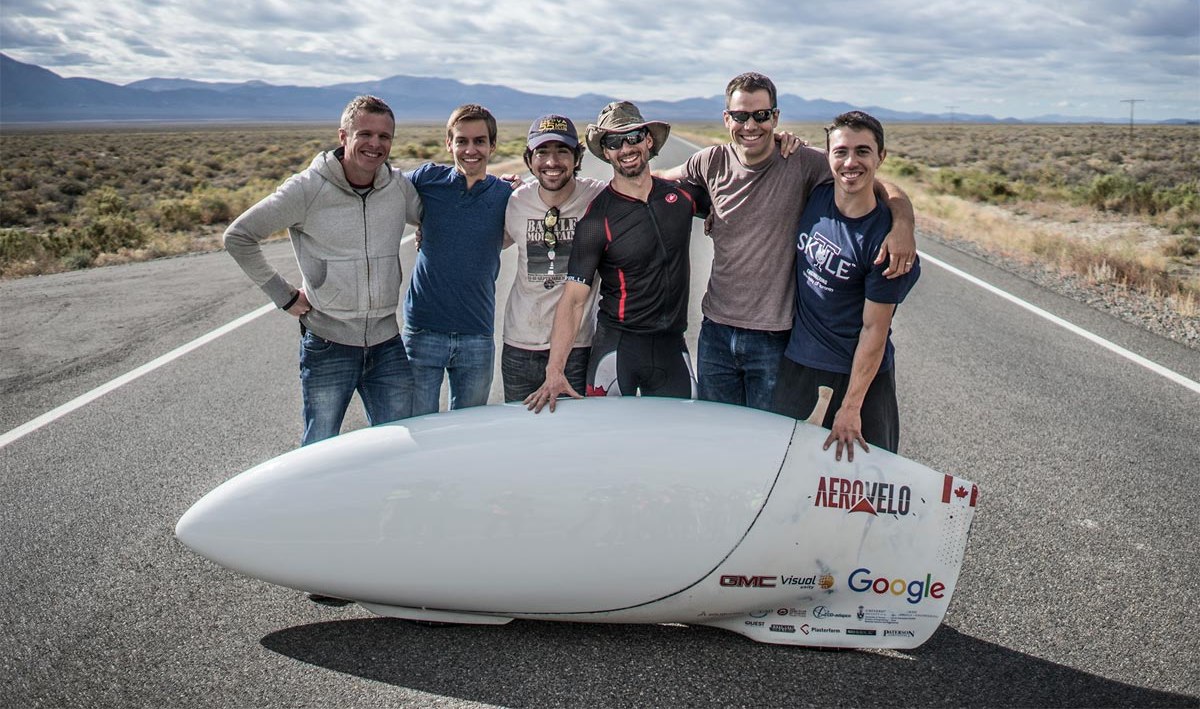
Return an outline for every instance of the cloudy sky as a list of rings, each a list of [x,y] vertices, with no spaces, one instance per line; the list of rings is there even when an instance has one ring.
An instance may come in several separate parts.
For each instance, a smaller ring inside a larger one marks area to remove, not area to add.
[[[781,92],[893,109],[984,114],[1022,118],[1051,114],[1126,118],[1133,98],[1137,119],[1200,118],[1200,0],[862,0],[854,2],[707,0],[657,4],[642,0],[458,0],[194,0],[4,0],[0,13],[0,52],[66,76],[84,76],[122,84],[152,76],[215,81],[263,80],[275,84],[323,85],[403,74],[452,78],[471,83],[496,83],[532,92],[568,96],[596,92],[637,100],[718,95],[732,75],[753,69],[773,77]]]

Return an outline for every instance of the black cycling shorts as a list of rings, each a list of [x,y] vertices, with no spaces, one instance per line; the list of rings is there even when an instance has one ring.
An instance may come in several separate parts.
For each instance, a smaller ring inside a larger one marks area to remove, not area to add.
[[[695,398],[695,379],[687,346],[682,334],[648,333],[633,333],[605,326],[602,322],[598,322],[593,341],[587,379],[587,396],[634,395],[686,398]]]
[[[822,426],[830,429],[848,387],[851,375],[821,370],[796,363],[785,356],[781,358],[772,408],[772,412],[803,420],[807,419],[817,403],[819,386],[829,386],[833,392]],[[894,367],[884,372],[878,372],[869,387],[860,410],[862,435],[869,445],[897,453],[899,438],[899,417],[895,386]]]

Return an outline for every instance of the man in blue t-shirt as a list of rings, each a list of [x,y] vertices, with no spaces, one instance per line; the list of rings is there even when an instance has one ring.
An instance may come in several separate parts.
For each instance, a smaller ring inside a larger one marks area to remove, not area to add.
[[[413,415],[438,412],[443,378],[449,377],[449,409],[486,405],[491,388],[495,347],[494,343],[495,281],[498,275],[506,209],[512,185],[486,172],[488,160],[497,143],[497,124],[492,114],[483,106],[468,104],[456,108],[447,122],[447,149],[453,157],[454,166],[427,163],[407,174],[421,198],[423,206],[420,247],[405,302],[403,338],[414,376]]]
[[[813,189],[801,219],[797,243],[796,278],[796,305],[792,333],[780,366],[772,410],[796,418],[806,418],[815,406],[820,385],[834,389],[823,425],[832,430],[824,444],[826,450],[836,441],[835,458],[840,461],[844,447],[851,462],[856,441],[867,451],[870,443],[895,453],[898,447],[899,422],[890,331],[893,313],[920,276],[919,262],[905,275],[892,279],[883,277],[884,265],[873,264],[881,244],[891,228],[892,218],[887,206],[877,199],[872,188],[876,171],[886,156],[883,128],[877,119],[858,110],[839,115],[827,129],[828,160],[835,180]]]

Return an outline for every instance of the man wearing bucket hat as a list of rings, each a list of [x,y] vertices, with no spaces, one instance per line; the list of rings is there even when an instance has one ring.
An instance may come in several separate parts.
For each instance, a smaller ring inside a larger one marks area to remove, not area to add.
[[[562,296],[556,308],[549,357],[542,386],[524,400],[535,413],[548,404],[552,412],[558,395],[581,396],[564,377],[564,366],[583,315],[590,288],[598,274],[600,281],[600,298],[587,378],[588,396],[620,394],[683,397],[693,396],[694,380],[684,334],[686,329],[690,269],[688,251],[693,217],[708,212],[703,190],[697,186],[666,181],[652,176],[647,165],[665,143],[671,127],[666,122],[645,120],[635,105],[625,100],[608,104],[587,131],[587,146],[592,153],[613,166],[613,178],[577,223]]]
[[[607,183],[578,175],[584,150],[572,120],[562,115],[546,115],[534,120],[529,129],[524,159],[536,181],[520,186],[509,198],[505,219],[504,247],[517,246],[517,267],[505,310],[501,367],[505,401],[522,401],[542,384],[550,352],[550,340],[555,308],[562,293],[574,241],[575,226],[594,197],[602,191]],[[583,392],[594,328],[594,307],[600,290],[594,284],[585,303],[577,334],[565,362],[565,375],[571,387]]]
[[[705,185],[714,205],[711,234],[714,248],[712,271],[702,303],[703,318],[697,346],[698,392],[702,399],[770,409],[782,354],[789,340],[795,296],[794,268],[796,233],[807,198],[816,186],[833,179],[824,154],[817,149],[802,149],[785,159],[774,139],[779,119],[776,87],[768,77],[751,71],[734,77],[726,86],[724,120],[731,142],[700,150],[681,166],[655,173],[667,179],[684,179]],[[894,227],[880,250],[878,263],[889,262],[883,275],[892,280],[911,269],[916,252],[911,201],[895,186],[877,181],[875,191],[893,213]]]

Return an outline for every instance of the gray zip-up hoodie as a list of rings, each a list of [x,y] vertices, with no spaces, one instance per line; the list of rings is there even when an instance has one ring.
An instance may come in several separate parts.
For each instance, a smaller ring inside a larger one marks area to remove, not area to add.
[[[385,163],[377,170],[371,191],[361,195],[347,182],[339,158],[342,148],[317,154],[309,168],[292,176],[276,190],[233,221],[223,235],[224,246],[245,272],[281,308],[293,300],[298,292],[264,257],[260,243],[274,233],[287,228],[312,310],[300,320],[319,337],[346,345],[372,346],[393,338],[399,331],[396,315],[402,280],[399,249],[406,223],[419,225],[422,204],[414,187],[401,171]]]

